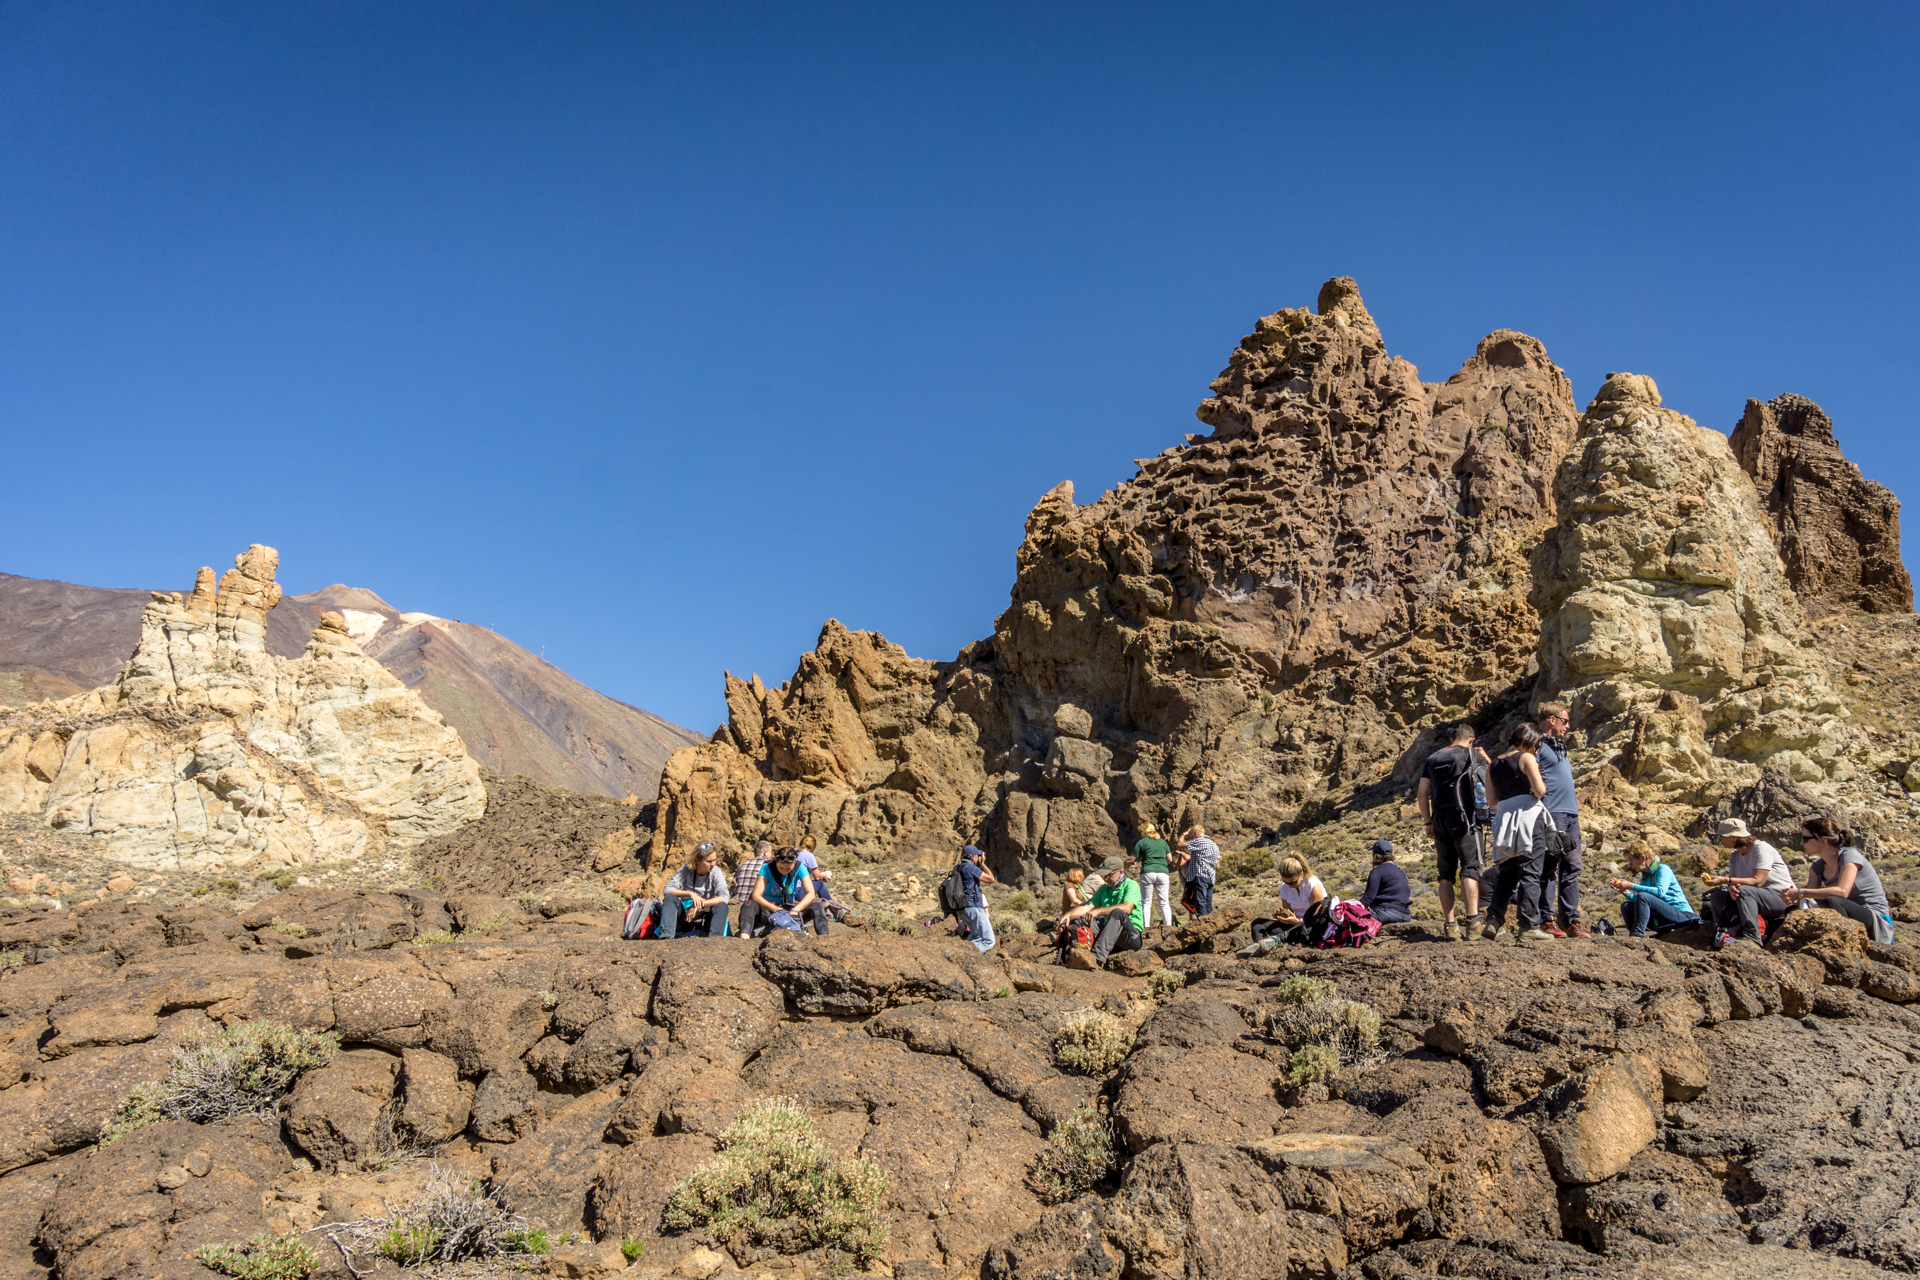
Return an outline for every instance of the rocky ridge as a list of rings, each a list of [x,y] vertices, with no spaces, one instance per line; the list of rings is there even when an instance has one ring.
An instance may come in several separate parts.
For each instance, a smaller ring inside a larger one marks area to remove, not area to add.
[[[812,830],[861,855],[941,855],[961,839],[983,839],[1000,874],[1025,881],[1092,859],[1146,820],[1168,826],[1194,815],[1233,838],[1279,829],[1310,795],[1379,774],[1422,725],[1524,675],[1539,625],[1527,598],[1530,545],[1554,518],[1552,479],[1578,418],[1567,381],[1535,339],[1498,330],[1446,384],[1423,384],[1410,364],[1389,354],[1351,279],[1323,288],[1317,309],[1282,311],[1259,321],[1197,412],[1214,431],[1142,462],[1136,478],[1082,507],[1067,483],[1044,495],[1029,517],[1011,604],[989,636],[946,664],[915,660],[880,637],[829,625],[792,680],[776,689],[728,676],[729,723],[713,743],[675,756],[662,778],[661,831],[671,850],[708,833],[739,846],[763,835]]]
[[[1869,480],[1841,453],[1832,421],[1813,400],[1787,393],[1764,403],[1750,398],[1730,444],[1756,489],[1789,580],[1809,616],[1816,618],[1854,610],[1872,613],[1913,613],[1913,588],[1900,554],[1899,501],[1888,488]]]
[[[1571,699],[1582,801],[1606,827],[1696,829],[1700,813],[1773,768],[1811,788],[1822,803],[1866,810],[1882,790],[1887,744],[1862,732],[1835,686],[1837,675],[1768,536],[1769,511],[1792,526],[1857,532],[1853,553],[1829,559],[1833,599],[1878,592],[1898,504],[1859,477],[1809,415],[1785,405],[1735,444],[1664,406],[1650,377],[1616,373],[1579,415],[1566,379],[1536,340],[1506,329],[1487,336],[1451,380],[1430,385],[1388,351],[1351,280],[1329,281],[1315,311],[1283,311],[1258,322],[1197,412],[1213,431],[1144,461],[1137,476],[1083,507],[1066,483],[1044,496],[1029,516],[1010,605],[991,635],[944,663],[914,659],[879,636],[829,623],[790,681],[776,688],[727,676],[728,722],[710,743],[675,755],[662,777],[658,846],[671,853],[716,835],[732,849],[809,832],[858,857],[943,859],[963,840],[983,844],[1002,878],[1030,885],[1126,845],[1146,820],[1165,828],[1198,818],[1233,846],[1277,844],[1340,813],[1404,802],[1442,726],[1463,715],[1494,740],[1546,697]],[[1770,477],[1784,504],[1763,502],[1754,482]]]
[[[905,1278],[1205,1275],[1221,1280],[1435,1275],[1599,1277],[1688,1274],[1854,1276],[1857,1262],[1908,1273],[1920,1265],[1912,1100],[1920,1086],[1920,952],[1876,944],[1835,912],[1799,912],[1766,948],[1706,954],[1696,938],[1465,948],[1399,925],[1366,950],[1235,960],[1246,918],[1234,912],[1154,937],[1141,968],[1178,970],[1186,990],[1153,998],[1142,979],[1039,965],[1037,937],[983,956],[957,939],[906,939],[847,929],[830,937],[631,944],[606,940],[619,909],[554,901],[532,915],[496,898],[292,890],[245,912],[111,903],[0,918],[0,1154],[0,1272],[19,1276],[199,1275],[191,1250],[265,1231],[299,1231],[320,1246],[321,1275],[347,1275],[326,1227],[403,1207],[425,1179],[427,1161],[500,1187],[534,1224],[587,1237],[549,1263],[550,1274],[594,1275],[627,1269],[618,1243],[644,1246],[634,1276],[822,1275],[835,1259],[665,1228],[661,1213],[675,1182],[713,1158],[719,1133],[758,1098],[795,1098],[833,1149],[871,1159],[889,1179],[879,1210],[890,1236],[870,1273]],[[96,1148],[99,1131],[129,1089],[160,1074],[176,1044],[258,1018],[340,1037],[343,1053],[302,1078],[271,1120],[163,1121]],[[1380,1047],[1323,1081],[1294,1080],[1282,1027],[1301,976],[1324,982],[1380,1017]],[[1124,1167],[1089,1192],[1051,1206],[1026,1181],[1050,1134],[1089,1105],[1118,1138]],[[1091,1006],[1113,1014],[1131,1038],[1114,1065],[1087,1075],[1060,1070],[1053,1048],[1067,1021]]]
[[[0,720],[0,807],[11,813],[43,813],[48,825],[98,839],[111,857],[136,867],[162,868],[227,863],[250,871],[353,859],[418,843],[481,816],[486,800],[477,765],[442,718],[358,647],[338,613],[323,614],[298,660],[266,653],[267,618],[280,599],[274,549],[254,545],[219,581],[204,567],[191,594],[154,592],[142,618],[141,643],[113,683],[86,694],[17,711]]]

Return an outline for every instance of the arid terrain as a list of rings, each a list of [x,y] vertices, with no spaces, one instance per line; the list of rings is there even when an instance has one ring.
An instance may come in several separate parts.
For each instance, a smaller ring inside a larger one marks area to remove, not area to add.
[[[1088,505],[1055,488],[1030,516],[1008,611],[952,661],[926,660],[832,621],[787,683],[727,678],[728,725],[659,765],[659,793],[501,772],[434,692],[443,636],[364,593],[328,588],[299,616],[279,598],[273,549],[255,545],[189,592],[141,594],[130,631],[63,676],[49,624],[8,622],[34,643],[9,669],[33,699],[0,720],[0,1280],[343,1276],[897,1277],[901,1280],[1383,1280],[1399,1277],[1852,1277],[1920,1269],[1920,626],[1898,549],[1898,501],[1843,458],[1832,421],[1799,395],[1747,403],[1731,438],[1675,411],[1644,374],[1612,373],[1584,409],[1536,339],[1499,329],[1444,383],[1393,356],[1349,279],[1306,308],[1261,318],[1200,406],[1198,433]],[[1580,884],[1589,925],[1620,922],[1607,880],[1636,841],[1671,863],[1693,902],[1712,824],[1738,816],[1806,873],[1791,838],[1809,814],[1834,813],[1880,869],[1899,926],[1888,944],[1833,911],[1795,911],[1764,940],[1712,951],[1704,927],[1644,938],[1447,942],[1413,792],[1420,763],[1460,719],[1496,741],[1548,699],[1566,703],[1587,848]],[[726,855],[812,833],[848,919],[824,936],[622,941],[621,916],[706,839]],[[1141,826],[1200,820],[1222,840],[1217,912],[1158,928],[1099,972],[1056,963],[1049,936],[1062,874],[1129,847]],[[1241,951],[1276,900],[1278,855],[1305,855],[1335,894],[1357,893],[1379,836],[1399,846],[1416,915],[1361,949]],[[962,841],[987,849],[998,947],[983,956],[941,916],[936,890]],[[128,606],[68,590],[48,606],[96,619]]]

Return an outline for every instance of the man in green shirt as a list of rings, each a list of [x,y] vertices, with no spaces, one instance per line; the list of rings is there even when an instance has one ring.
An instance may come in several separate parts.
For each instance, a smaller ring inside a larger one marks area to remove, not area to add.
[[[1132,863],[1116,856],[1107,858],[1103,864],[1104,882],[1093,894],[1090,918],[1097,933],[1092,955],[1097,966],[1103,967],[1114,948],[1134,951],[1142,948],[1146,919],[1139,882],[1128,874]]]

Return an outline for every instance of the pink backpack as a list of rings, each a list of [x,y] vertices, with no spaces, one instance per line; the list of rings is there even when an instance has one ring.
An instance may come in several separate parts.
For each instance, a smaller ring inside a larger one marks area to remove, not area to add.
[[[1332,908],[1330,923],[1318,944],[1321,949],[1340,947],[1360,947],[1377,936],[1381,928],[1380,922],[1358,901],[1342,900]]]

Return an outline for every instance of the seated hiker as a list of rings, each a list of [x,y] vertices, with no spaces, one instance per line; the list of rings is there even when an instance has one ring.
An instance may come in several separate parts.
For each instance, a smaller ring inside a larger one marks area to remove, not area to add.
[[[1412,920],[1410,909],[1411,891],[1406,874],[1396,864],[1394,846],[1390,840],[1379,839],[1371,847],[1374,864],[1359,902],[1381,923],[1402,923]]]
[[[1626,897],[1620,912],[1631,937],[1644,937],[1651,926],[1656,936],[1670,929],[1699,923],[1699,919],[1672,869],[1664,864],[1645,841],[1636,840],[1629,843],[1625,858],[1626,867],[1638,878],[1632,881],[1622,878],[1608,879],[1609,886]]]
[[[1114,949],[1137,951],[1143,946],[1146,921],[1140,882],[1129,875],[1130,862],[1114,855],[1103,862],[1103,883],[1094,892],[1089,913],[1097,930],[1092,950],[1096,964],[1103,967]]]
[[[1323,882],[1315,875],[1306,859],[1299,854],[1289,853],[1281,859],[1278,867],[1283,881],[1279,889],[1280,906],[1274,918],[1283,929],[1277,936],[1280,942],[1305,946],[1314,940],[1309,937],[1308,919],[1315,905],[1327,901],[1328,894]]]
[[[1074,867],[1063,874],[1060,901],[1060,914],[1056,923],[1055,946],[1063,949],[1071,945],[1075,925],[1085,923],[1091,909],[1083,890],[1086,873],[1082,868]]]
[[[798,850],[790,846],[781,846],[764,868],[753,892],[753,901],[757,904],[761,920],[771,927],[804,933],[803,915],[816,909],[819,902],[811,877],[799,861]],[[815,919],[816,930],[823,935],[827,932],[824,914]]]
[[[711,937],[725,936],[728,925],[728,907],[730,899],[726,878],[716,865],[717,847],[710,841],[697,845],[687,860],[669,880],[663,892],[660,914],[660,938],[671,940],[683,931],[703,933]]]
[[[732,901],[738,910],[734,933],[739,937],[754,938],[759,922],[759,907],[753,896],[763,870],[773,851],[773,846],[769,841],[759,840],[750,855],[743,857],[735,871]]]
[[[1783,896],[1788,903],[1806,902],[1833,909],[1863,924],[1874,942],[1893,943],[1894,932],[1889,903],[1880,876],[1861,850],[1846,842],[1845,835],[1828,816],[1807,819],[1799,833],[1802,849],[1811,860],[1807,885],[1803,888],[1789,888]]]
[[[1731,851],[1724,874],[1703,876],[1704,883],[1717,886],[1706,894],[1706,907],[1716,929],[1712,946],[1717,951],[1738,938],[1763,946],[1769,922],[1776,922],[1791,908],[1783,894],[1794,887],[1789,870],[1778,851],[1770,844],[1753,837],[1741,819],[1727,819],[1718,824],[1718,842]]]

